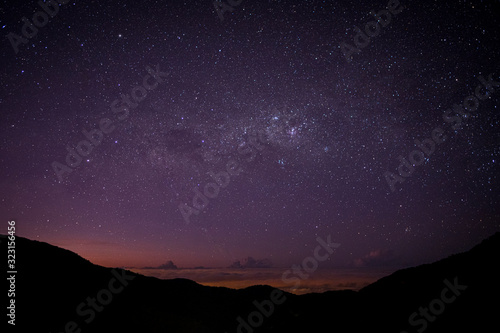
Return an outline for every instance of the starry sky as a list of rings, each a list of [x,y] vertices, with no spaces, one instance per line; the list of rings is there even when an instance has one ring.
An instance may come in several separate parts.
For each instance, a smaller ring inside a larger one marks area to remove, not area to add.
[[[498,180],[500,71],[499,32],[500,1],[402,1],[384,27],[380,23],[367,42],[358,32],[389,4],[385,1],[234,1],[215,7],[212,1],[61,1],[61,5],[47,9],[54,16],[35,14],[43,9],[36,1],[8,1],[0,9],[1,26],[0,143],[0,217],[7,233],[7,220],[16,219],[18,235],[67,248],[98,264],[107,266],[152,267],[171,261],[178,267],[225,267],[250,257],[271,267],[288,267],[311,255],[320,237],[342,244],[322,266],[326,268],[345,267],[361,270],[376,267],[405,267],[431,262],[468,249],[500,229]],[[415,141],[431,140],[436,129],[446,138],[441,144],[435,142],[432,155],[414,154],[413,172],[405,178],[398,174],[399,156],[407,160],[416,147]],[[477,90],[484,99],[465,112],[457,106]],[[404,181],[390,187],[387,174]],[[39,27],[30,26],[34,15]]]

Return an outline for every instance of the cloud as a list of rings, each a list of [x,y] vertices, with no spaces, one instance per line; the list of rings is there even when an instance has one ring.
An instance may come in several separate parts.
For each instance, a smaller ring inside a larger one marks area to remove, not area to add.
[[[374,266],[388,264],[395,260],[393,250],[385,249],[378,249],[372,251],[368,254],[361,258],[355,259],[353,263],[355,267],[359,267]]]
[[[347,283],[340,283],[336,286],[339,288],[344,288],[353,289],[357,287],[357,283],[355,282],[349,282]]]
[[[157,267],[145,267],[142,269],[162,269],[167,270],[174,269],[178,269],[178,268],[173,262],[169,260],[164,264],[161,265]]]
[[[266,258],[266,259],[255,260],[254,258],[250,256],[244,259],[242,264],[239,260],[230,265],[228,268],[268,268],[272,267],[272,264],[270,260]]]
[[[238,289],[245,288],[256,285],[268,285],[289,292],[296,294],[312,293],[313,292],[319,293],[332,290],[344,290],[346,289],[357,290],[374,282],[383,277],[392,273],[396,270],[378,267],[361,269],[357,268],[340,269],[338,268],[332,269],[318,270],[307,279],[301,280],[300,288],[295,288],[295,284],[286,282],[281,279],[285,268],[278,267],[276,268],[257,268],[251,269],[233,268],[181,269],[164,270],[154,269],[133,269],[134,272],[149,276],[153,276],[162,279],[167,279],[184,278],[192,280],[203,285]]]

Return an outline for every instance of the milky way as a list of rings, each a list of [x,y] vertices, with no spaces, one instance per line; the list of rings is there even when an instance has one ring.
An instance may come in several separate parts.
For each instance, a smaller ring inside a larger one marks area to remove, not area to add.
[[[0,11],[4,43],[0,53],[2,65],[0,145],[2,190],[0,214],[2,220],[15,219],[20,235],[69,248],[96,263],[113,266],[157,266],[171,259],[178,267],[225,267],[248,256],[272,262],[273,267],[286,267],[310,255],[318,236],[331,238],[342,245],[323,267],[403,267],[432,261],[467,249],[499,229],[498,174],[500,86],[490,85],[490,95],[454,129],[443,120],[443,113],[473,93],[481,78],[492,74],[493,82],[500,81],[498,22],[499,1],[432,1],[424,3],[401,1],[401,10],[374,36],[347,60],[342,45],[355,45],[356,36],[388,3],[333,1],[243,1],[231,11],[224,11],[222,21],[212,2],[134,2],[128,1],[68,2],[29,38],[23,35],[23,16],[32,22],[33,14],[43,9],[35,2],[11,2]],[[398,175],[399,155],[408,158],[416,143],[431,137],[436,126],[445,129],[447,139],[392,191],[384,174]],[[187,224],[179,207],[193,205],[193,196],[215,180],[211,175],[226,171],[229,164],[242,171],[230,179]],[[59,179],[52,163],[66,164],[67,153],[83,140],[92,141],[82,131],[114,129],[92,138],[100,143],[79,148],[93,150]],[[8,36],[11,32],[27,40],[19,43],[17,54]],[[122,95],[135,95],[130,102],[123,102]]]

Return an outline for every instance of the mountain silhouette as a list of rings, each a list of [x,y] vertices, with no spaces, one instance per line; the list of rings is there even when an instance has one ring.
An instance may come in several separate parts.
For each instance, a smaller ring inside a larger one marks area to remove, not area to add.
[[[113,269],[95,265],[72,252],[42,242],[16,237],[16,326],[9,325],[9,331],[54,333],[147,332],[223,332],[316,332],[321,331],[344,332],[486,332],[499,326],[496,319],[500,308],[498,300],[500,295],[499,280],[500,233],[497,233],[467,252],[454,255],[434,263],[397,271],[358,291],[331,291],[319,294],[296,295],[280,291],[270,286],[255,286],[239,290],[220,287],[203,286],[187,279],[160,280],[117,268]],[[7,237],[0,234],[0,248],[7,253]]]

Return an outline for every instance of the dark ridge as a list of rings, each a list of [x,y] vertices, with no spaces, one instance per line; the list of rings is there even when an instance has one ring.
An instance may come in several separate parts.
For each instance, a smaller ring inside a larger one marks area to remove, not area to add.
[[[41,242],[16,237],[16,329],[20,332],[118,332],[237,332],[239,316],[247,321],[249,314],[257,311],[254,301],[265,305],[275,288],[261,285],[238,290],[221,287],[207,287],[186,279],[162,280],[137,274],[125,270],[101,267],[93,264],[70,251]],[[251,332],[309,332],[329,330],[333,332],[416,332],[424,327],[423,321],[410,325],[409,317],[421,307],[438,306],[444,288],[448,288],[444,280],[466,286],[453,301],[445,305],[443,312],[426,322],[425,332],[473,332],[488,331],[497,326],[496,317],[500,308],[497,301],[500,294],[498,265],[500,261],[500,232],[466,252],[454,255],[434,263],[398,271],[356,292],[348,290],[298,296],[283,292],[284,303],[274,306],[273,312],[259,327],[253,328]],[[88,299],[100,295],[106,301],[106,293],[112,295],[112,300],[99,311],[95,310],[95,318],[90,318]],[[115,294],[108,292],[110,281],[115,280],[113,288],[120,288],[116,275],[130,279],[122,291]],[[1,246],[6,253],[7,242],[4,235],[0,236]],[[76,310],[79,305],[88,312],[78,314]],[[448,291],[444,295],[450,299],[454,295]],[[79,327],[71,328],[71,320]],[[251,333],[246,329],[241,329],[240,333]],[[417,314],[416,320],[423,318]]]

